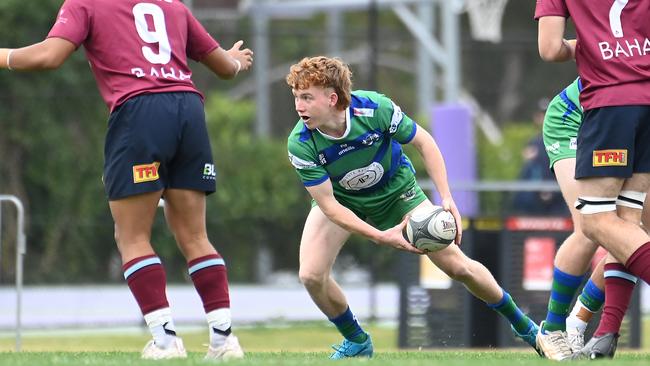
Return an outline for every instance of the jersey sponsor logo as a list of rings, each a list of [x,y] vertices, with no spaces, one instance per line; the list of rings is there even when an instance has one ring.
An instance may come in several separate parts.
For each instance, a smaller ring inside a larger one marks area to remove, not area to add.
[[[597,43],[603,60],[609,60],[613,58],[628,58],[637,56],[641,57],[650,54],[650,39],[647,38],[643,39],[638,39],[636,38],[619,41],[609,42],[605,41]]]
[[[299,158],[294,155],[289,153],[289,160],[292,165],[297,169],[304,169],[313,168],[317,167],[317,164],[311,161],[306,160]]]
[[[393,106],[393,112],[389,129],[389,134],[394,134],[397,130],[403,118],[403,114],[400,107],[394,103],[392,102],[391,102]]]
[[[59,13],[58,16],[56,23],[66,24],[68,22],[68,18],[67,18],[63,16],[65,12],[66,9],[64,8],[62,8]]]
[[[559,153],[560,145],[560,143],[556,141],[553,144],[545,146],[547,152],[550,153],[555,154]]]
[[[593,151],[593,167],[610,166],[627,166],[627,149],[611,149],[607,150],[597,150]]]
[[[577,150],[577,138],[575,137],[571,137],[569,143],[569,149],[573,150]]]
[[[154,163],[137,165],[133,166],[133,179],[135,184],[140,183],[152,181],[155,181],[159,179],[158,168],[160,164],[159,162],[152,162]]]
[[[381,135],[380,135],[376,133],[371,133],[360,142],[364,145],[370,146],[381,139]]]
[[[204,166],[203,173],[203,179],[210,180],[216,180],[216,172],[215,165],[210,163],[206,163]]]
[[[347,153],[348,152],[355,150],[356,148],[355,146],[346,144],[341,144],[340,147],[341,150],[338,153],[339,156],[341,156]]]
[[[416,193],[415,188],[410,188],[410,189],[400,195],[400,199],[407,202],[408,201],[412,200],[416,195]]]
[[[318,158],[320,162],[322,165],[326,165],[327,164],[327,160],[324,153],[319,153]]]
[[[353,114],[354,116],[363,117],[373,117],[374,115],[374,109],[370,108],[353,108]]]
[[[367,166],[356,169],[349,172],[342,178],[338,182],[344,189],[349,190],[356,191],[371,187],[380,181],[384,174],[384,169],[382,165],[376,161]]]

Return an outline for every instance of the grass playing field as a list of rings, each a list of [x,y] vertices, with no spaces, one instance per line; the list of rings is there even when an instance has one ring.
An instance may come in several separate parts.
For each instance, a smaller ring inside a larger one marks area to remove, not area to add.
[[[23,353],[13,353],[14,339],[9,336],[0,337],[0,365],[15,366],[50,365],[80,366],[107,365],[123,366],[128,365],[149,365],[158,363],[139,360],[139,351],[149,338],[145,330],[115,333],[111,332],[96,333],[74,331],[27,334],[23,337]],[[228,363],[235,365],[332,365],[327,359],[329,352],[328,346],[339,341],[339,337],[333,328],[322,322],[282,327],[254,327],[237,329],[237,334],[247,354],[245,359]],[[549,365],[551,361],[540,359],[531,349],[525,348],[514,350],[451,350],[443,349],[416,351],[397,351],[396,346],[396,331],[394,327],[370,326],[369,330],[373,337],[376,353],[370,364],[378,366],[391,365],[405,365],[493,366],[536,365]],[[206,365],[202,359],[207,338],[207,331],[184,331],[180,329],[180,333],[189,352],[188,359],[161,362],[165,365]],[[616,361],[607,363],[619,365],[649,365],[650,353],[647,349],[642,352],[621,351],[617,355]],[[356,364],[369,361],[355,359],[342,362]],[[589,361],[582,361],[577,364],[585,364]]]

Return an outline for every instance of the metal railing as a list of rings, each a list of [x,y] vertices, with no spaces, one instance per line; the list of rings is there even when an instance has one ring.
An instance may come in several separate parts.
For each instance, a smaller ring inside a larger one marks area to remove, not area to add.
[[[17,238],[16,243],[16,335],[15,348],[18,353],[21,349],[21,330],[23,277],[23,261],[26,250],[26,239],[24,231],[24,208],[22,203],[17,197],[10,195],[0,195],[0,254],[1,256],[2,230],[2,204],[4,201],[13,203],[16,208],[17,214],[17,230],[16,234]]]

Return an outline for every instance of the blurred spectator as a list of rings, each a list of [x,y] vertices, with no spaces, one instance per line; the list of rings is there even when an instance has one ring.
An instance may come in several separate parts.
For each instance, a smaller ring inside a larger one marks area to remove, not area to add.
[[[523,160],[523,164],[518,179],[524,181],[555,181],[555,177],[549,167],[549,160],[545,150],[542,134],[542,127],[546,110],[550,100],[547,98],[542,98],[537,103],[536,109],[533,115],[533,121],[538,130],[535,136],[531,138],[522,152]],[[545,192],[521,191],[515,193],[513,199],[511,209],[513,213],[520,214],[545,215],[568,215],[568,211],[560,192]]]

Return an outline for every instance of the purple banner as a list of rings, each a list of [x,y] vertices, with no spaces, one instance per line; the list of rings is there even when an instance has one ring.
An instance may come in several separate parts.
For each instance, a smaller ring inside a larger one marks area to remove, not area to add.
[[[452,182],[474,182],[477,178],[476,153],[476,146],[474,132],[474,125],[471,110],[467,106],[459,104],[440,104],[432,107],[432,121],[431,128],[432,134],[441,151],[446,163],[447,172],[454,200],[462,216],[474,217],[479,213],[478,192],[455,190]],[[436,191],[435,198],[436,202],[440,204],[440,198]]]

